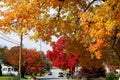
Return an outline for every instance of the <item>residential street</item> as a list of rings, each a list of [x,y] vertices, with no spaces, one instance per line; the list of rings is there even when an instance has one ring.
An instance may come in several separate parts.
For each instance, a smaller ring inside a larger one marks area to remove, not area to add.
[[[68,80],[64,77],[58,77],[58,73],[63,71],[61,71],[61,70],[57,68],[54,68],[51,70],[52,74],[53,75],[47,75],[43,77],[37,78],[37,80]]]
[[[36,80],[66,80],[68,79],[62,78],[61,78],[50,76],[45,76],[47,77],[43,77]]]

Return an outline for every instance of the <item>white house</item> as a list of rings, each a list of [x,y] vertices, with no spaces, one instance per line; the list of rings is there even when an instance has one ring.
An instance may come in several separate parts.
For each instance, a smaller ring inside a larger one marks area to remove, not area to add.
[[[3,64],[1,64],[2,68],[1,67],[2,75],[13,75],[17,76],[18,74],[17,70],[16,72],[15,69],[11,66],[7,66]]]

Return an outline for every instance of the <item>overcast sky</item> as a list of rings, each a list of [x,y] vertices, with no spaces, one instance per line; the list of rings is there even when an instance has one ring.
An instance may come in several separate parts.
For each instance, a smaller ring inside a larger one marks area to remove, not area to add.
[[[1,47],[6,46],[9,48],[10,48],[14,46],[19,46],[20,41],[20,37],[16,34],[14,33],[9,34],[5,34],[1,32],[0,33],[0,45]],[[28,38],[29,37],[24,35],[23,38],[23,46],[24,48],[28,48],[37,49],[35,50],[40,51],[40,49],[45,53],[47,53],[45,52],[52,49],[49,44],[47,44],[42,41],[40,42],[41,41],[36,42],[33,40],[31,40]],[[41,43],[41,47],[40,48],[40,43]],[[55,39],[54,38],[54,40],[55,40]]]

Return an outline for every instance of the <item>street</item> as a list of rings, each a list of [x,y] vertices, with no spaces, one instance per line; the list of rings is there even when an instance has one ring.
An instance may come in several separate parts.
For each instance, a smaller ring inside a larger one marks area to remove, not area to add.
[[[37,80],[68,80],[64,77],[58,77],[58,73],[63,71],[61,71],[61,70],[57,68],[53,68],[52,70],[51,68],[52,75],[45,75],[47,76],[37,78]]]
[[[36,80],[66,80],[68,79],[56,77],[50,76],[44,76],[46,77],[42,77]]]

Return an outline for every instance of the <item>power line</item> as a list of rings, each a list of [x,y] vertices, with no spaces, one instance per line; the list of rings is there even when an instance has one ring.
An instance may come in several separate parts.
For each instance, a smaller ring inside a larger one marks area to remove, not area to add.
[[[7,36],[0,32],[1,35],[9,40],[16,41],[14,42],[21,43]]]
[[[21,43],[7,36],[0,32],[0,34],[4,37],[0,37],[2,39],[8,42],[15,44],[20,45],[19,43]]]
[[[2,39],[11,43],[19,45],[19,44],[6,39],[2,37],[0,37]]]
[[[0,39],[2,39],[8,42],[15,44],[20,45],[19,43],[21,43],[7,36],[1,32],[0,31],[0,36],[1,34]],[[26,45],[23,44],[24,47],[27,46],[25,47],[29,46],[33,46],[33,44],[32,44],[28,41]],[[25,37],[23,38],[28,38],[26,37]],[[35,49],[35,46],[34,47]]]

